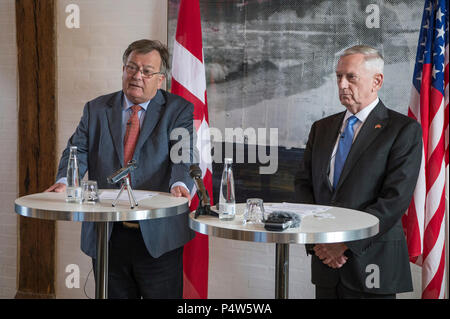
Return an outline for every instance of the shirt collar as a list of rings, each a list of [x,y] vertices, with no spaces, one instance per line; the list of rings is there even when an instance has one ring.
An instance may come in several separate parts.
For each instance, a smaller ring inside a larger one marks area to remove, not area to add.
[[[347,109],[344,119],[344,123],[345,123],[347,119],[353,115],[355,115],[362,124],[367,118],[371,112],[376,106],[379,102],[379,98],[377,97],[376,99],[367,106],[362,109],[362,110],[355,114],[353,114],[349,111]]]
[[[123,97],[124,96],[123,110],[125,111],[129,109],[131,106],[136,105],[130,101],[126,96],[124,93]],[[151,100],[148,100],[148,101],[138,104],[139,105],[146,111],[149,104]]]

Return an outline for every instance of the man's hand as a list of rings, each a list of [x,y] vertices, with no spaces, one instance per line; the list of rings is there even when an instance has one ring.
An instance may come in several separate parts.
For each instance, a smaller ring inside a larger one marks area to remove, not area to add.
[[[349,248],[345,244],[341,243],[335,243],[333,244],[319,244],[315,245],[313,249],[317,257],[322,260],[322,262],[332,268],[341,268],[346,262],[348,258],[342,254]]]
[[[65,192],[66,190],[66,184],[62,183],[56,183],[44,191],[45,192],[58,192],[56,193]]]
[[[189,192],[185,187],[181,186],[176,186],[171,189],[171,194],[176,197],[184,197],[188,199],[190,206],[191,201],[191,197]]]

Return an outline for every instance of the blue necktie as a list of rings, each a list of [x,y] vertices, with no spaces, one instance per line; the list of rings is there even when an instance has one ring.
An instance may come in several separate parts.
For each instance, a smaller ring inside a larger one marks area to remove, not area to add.
[[[334,172],[333,183],[333,187],[336,188],[343,168],[347,157],[352,145],[354,135],[354,131],[353,126],[358,121],[358,117],[352,116],[348,118],[346,127],[339,141],[338,147],[335,159]]]

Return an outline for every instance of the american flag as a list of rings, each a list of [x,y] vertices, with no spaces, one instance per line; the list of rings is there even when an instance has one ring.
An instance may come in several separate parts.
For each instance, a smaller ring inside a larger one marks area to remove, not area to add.
[[[408,115],[417,120],[421,124],[423,133],[423,144],[422,163],[417,184],[411,204],[407,212],[403,217],[403,223],[408,245],[410,261],[422,266],[422,299],[445,298],[446,284],[448,280],[446,270],[446,238],[448,229],[448,190],[449,138],[449,35],[448,31],[449,23],[448,5],[447,0],[426,0],[422,20],[418,44],[415,67],[412,81],[413,85]]]
[[[172,69],[171,92],[185,98],[194,105],[194,124],[197,134],[196,145],[199,157],[199,165],[202,171],[203,180],[212,202],[213,197],[212,190],[212,167],[207,101],[205,71],[203,52],[201,22],[199,0],[181,0],[179,7],[177,27],[174,43]],[[184,285],[183,298],[190,299],[207,298],[208,280],[208,265],[209,259],[208,236],[197,233],[195,238],[185,246],[183,260],[184,266]],[[195,188],[192,192],[191,211],[197,208],[199,202]]]

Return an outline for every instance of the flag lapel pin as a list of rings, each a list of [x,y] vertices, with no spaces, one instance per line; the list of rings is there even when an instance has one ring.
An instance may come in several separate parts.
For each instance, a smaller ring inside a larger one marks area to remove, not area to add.
[[[375,127],[375,129],[378,129],[382,127],[381,124],[376,124]]]

